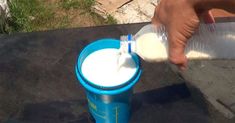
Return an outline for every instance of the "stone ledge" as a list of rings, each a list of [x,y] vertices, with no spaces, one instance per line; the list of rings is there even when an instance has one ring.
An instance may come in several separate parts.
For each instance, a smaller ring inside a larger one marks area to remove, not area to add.
[[[97,2],[95,6],[94,7],[96,12],[104,17],[108,16],[106,15],[110,15],[112,16],[117,20],[118,24],[130,23],[147,22],[151,21],[151,19],[154,13],[154,10],[158,0],[148,0],[144,1],[140,0],[131,0],[133,1],[127,0],[122,0],[119,2],[114,2],[119,0],[108,0],[113,2],[110,3],[113,3],[112,8],[113,9],[109,8],[112,6],[107,5],[107,1],[101,0],[97,0]]]

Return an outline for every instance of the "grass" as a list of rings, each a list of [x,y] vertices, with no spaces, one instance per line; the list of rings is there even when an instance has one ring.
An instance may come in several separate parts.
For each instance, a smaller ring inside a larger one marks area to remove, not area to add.
[[[62,21],[59,21],[59,27],[61,28],[65,28],[69,26],[69,17],[67,16],[62,16],[64,17],[60,20]]]
[[[116,24],[117,22],[113,17],[109,15],[105,19],[93,11],[92,7],[95,3],[95,0],[54,0],[54,2],[50,3],[49,0],[29,0],[15,0],[10,0],[9,4],[11,16],[12,17],[6,20],[0,20],[1,33],[23,32],[27,32],[47,30],[53,29],[64,28],[78,27],[82,26],[97,25],[112,24]]]
[[[99,19],[100,17],[101,16],[96,13],[91,9],[94,4],[95,6],[95,0],[61,0],[61,7],[68,10],[71,9],[80,9],[84,11],[85,13],[89,13],[93,18],[95,20]],[[109,16],[108,14],[106,19],[104,19],[104,23],[107,24],[116,24],[117,22],[117,20],[110,15]]]
[[[106,21],[107,24],[117,24],[117,20],[114,18],[112,17],[114,16],[108,15]]]
[[[81,5],[79,1],[77,0],[71,0],[73,1],[69,0],[61,0],[60,6],[64,9],[68,9],[66,10],[73,9],[77,9],[81,7]]]
[[[86,11],[91,11],[91,7],[95,4],[95,0],[61,0],[61,7],[65,9],[82,9]]]
[[[9,20],[9,24],[7,30],[5,31],[10,32],[30,32],[39,29],[43,25],[47,25],[49,21],[51,21],[53,18],[54,14],[51,10],[51,8],[40,3],[39,1],[35,0],[30,0],[30,2],[27,0],[11,0],[11,1],[9,4],[10,9],[11,17]]]
[[[76,9],[80,7],[80,3],[77,1],[76,1],[62,0],[61,3],[61,7],[68,10],[69,9],[73,8]]]

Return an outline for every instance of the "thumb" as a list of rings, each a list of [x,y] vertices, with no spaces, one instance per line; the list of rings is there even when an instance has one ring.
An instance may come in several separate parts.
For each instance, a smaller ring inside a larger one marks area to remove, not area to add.
[[[203,21],[207,24],[215,23],[215,20],[211,12],[211,11],[208,10],[208,11],[203,12],[201,16],[202,16]]]
[[[169,33],[168,37],[169,36],[168,38],[169,42],[169,58],[170,62],[178,66],[179,69],[180,67],[180,70],[185,70],[187,67],[187,59],[184,53],[185,45],[186,45],[186,41],[183,41],[176,37],[175,35],[176,33],[169,32],[168,35]]]
[[[161,23],[159,19],[159,6],[156,6],[155,10],[154,15],[151,20],[152,24],[157,25],[155,26],[161,25]]]

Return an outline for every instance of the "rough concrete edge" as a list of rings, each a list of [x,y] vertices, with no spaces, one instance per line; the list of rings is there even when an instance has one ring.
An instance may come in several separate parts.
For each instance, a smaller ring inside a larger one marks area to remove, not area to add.
[[[214,97],[210,96],[206,94],[199,88],[194,84],[191,82],[187,81],[187,84],[186,84],[189,89],[192,93],[195,93],[191,96],[195,96],[192,98],[199,99],[196,97],[201,96],[203,96],[200,98],[205,98],[202,100],[204,100],[211,104],[213,107],[215,109],[225,117],[229,119],[230,119],[234,118],[235,114],[227,107],[218,101],[219,100]],[[191,88],[196,88],[201,94],[199,95],[195,95],[198,94],[192,91],[196,91],[195,90]],[[186,81],[188,79],[185,79],[184,75],[183,77]]]
[[[204,95],[205,97],[215,108],[216,109],[221,112],[224,116],[230,119],[234,118],[235,114],[228,108],[224,105],[222,104],[216,99],[212,97],[210,97],[206,95]]]
[[[134,0],[128,0],[125,2],[123,2],[111,10],[105,10],[108,8],[104,9],[106,8],[102,8],[104,7],[103,4],[96,0],[95,2],[98,4],[94,5],[98,7],[95,7],[103,10],[107,12],[107,13],[112,13],[116,11],[116,10],[120,8],[124,5],[129,3],[133,1]],[[108,12],[108,11],[109,11],[110,12]]]
[[[95,4],[92,8],[95,12],[96,13],[105,18],[106,19],[107,18],[109,14],[106,10],[101,7],[99,2],[95,2]]]
[[[218,111],[218,113],[220,113],[225,117],[229,119],[231,119],[235,118],[235,116],[234,112],[233,112],[223,104],[216,99],[216,98],[209,96],[202,92],[203,91],[191,82],[187,81],[187,77],[185,77],[181,72],[180,74],[176,66],[169,63],[170,67],[173,71],[174,72],[178,74],[179,74],[180,77],[186,81],[186,85],[190,91],[192,95],[192,96],[196,102],[200,106],[204,108],[207,108],[206,103],[208,103],[213,106],[214,109]],[[202,102],[205,101],[207,102]]]
[[[120,19],[119,21],[116,17],[116,14],[114,14],[121,10],[121,8],[126,6],[130,6],[131,4],[134,0],[130,0],[120,6],[114,11],[109,11],[109,12],[107,11],[103,8],[102,7],[101,3],[100,3],[96,1],[94,6],[92,7],[96,13],[105,18],[106,18],[111,15],[113,18],[117,20],[118,24],[122,24],[126,23],[125,24],[127,23],[125,22],[123,23]],[[139,11],[138,13],[143,15],[147,18],[152,18],[152,15],[150,16],[143,11],[142,9],[138,9]],[[153,6],[156,7],[159,2],[157,2],[153,0],[149,3]],[[145,20],[147,21],[141,21],[144,22],[149,22],[149,20]],[[126,22],[128,23],[135,23],[137,22]],[[139,22],[137,21],[138,24]],[[160,0],[156,0],[158,1]]]
[[[94,5],[92,9],[94,9],[94,11],[98,14],[102,16],[107,14],[107,12],[103,9],[98,6],[95,5],[95,7]]]

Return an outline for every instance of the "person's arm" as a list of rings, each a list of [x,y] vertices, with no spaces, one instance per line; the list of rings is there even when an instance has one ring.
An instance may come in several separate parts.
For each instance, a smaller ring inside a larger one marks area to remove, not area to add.
[[[214,20],[209,10],[213,8],[217,8],[226,10],[230,12],[235,12],[235,0],[161,0],[161,1],[157,7],[156,7],[154,16],[152,20],[153,24],[162,24],[165,26],[168,33],[169,45],[169,59],[172,63],[177,65],[180,69],[185,69],[187,66],[187,59],[184,53],[184,51],[187,41],[193,34],[198,27],[199,25],[200,19],[201,17],[205,18],[210,22],[214,22]]]

